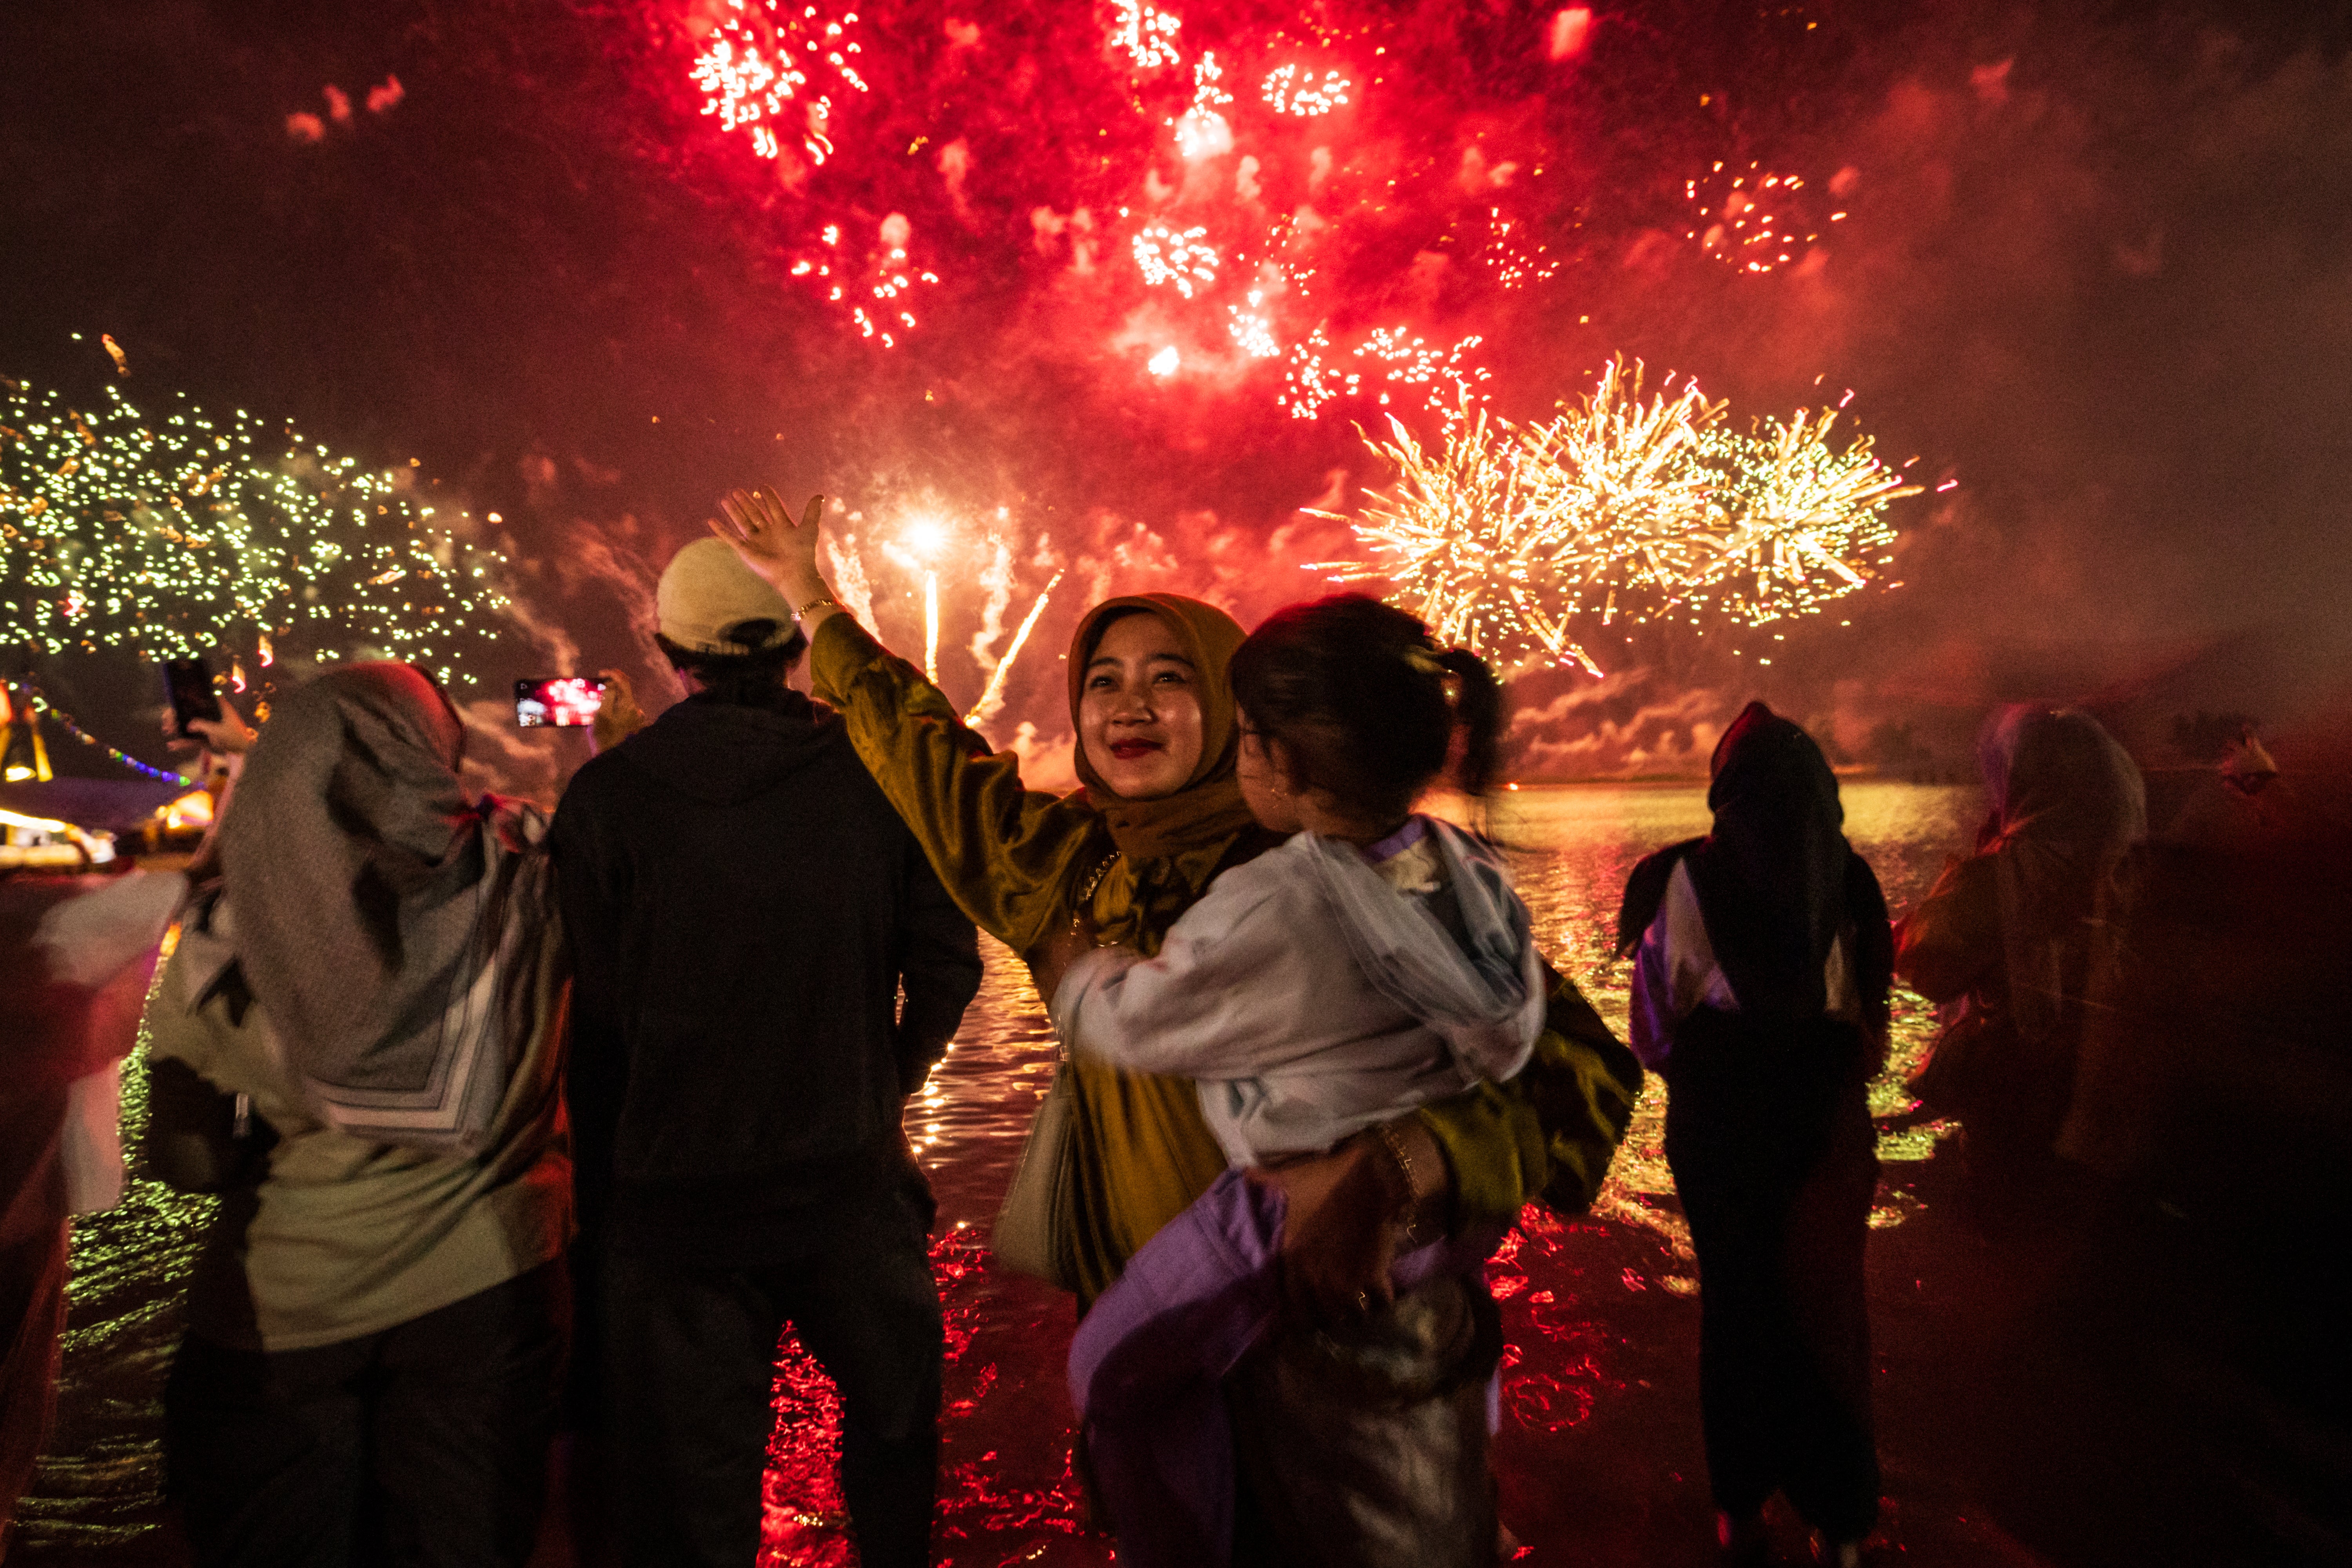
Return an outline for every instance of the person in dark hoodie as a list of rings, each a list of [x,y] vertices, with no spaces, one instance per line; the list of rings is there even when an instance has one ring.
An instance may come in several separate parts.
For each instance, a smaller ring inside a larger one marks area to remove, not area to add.
[[[569,1077],[588,1289],[583,1296],[583,1354],[592,1354],[606,1473],[603,1494],[625,1563],[744,1564],[758,1555],[775,1347],[786,1321],[837,1384],[844,1404],[844,1489],[862,1561],[873,1568],[926,1564],[935,1485],[942,1319],[925,1243],[932,1205],[900,1126],[902,1107],[944,1051],[981,980],[974,925],[956,910],[835,718],[784,684],[806,645],[786,604],[717,540],[701,540],[673,557],[656,593],[660,645],[692,691],[656,721],[582,767],[562,797],[552,835],[561,906],[576,971]]]
[[[1720,1546],[1728,1563],[1769,1561],[1761,1510],[1776,1489],[1821,1533],[1822,1560],[1843,1567],[1858,1563],[1879,1507],[1879,1475],[1872,1428],[1864,1253],[1877,1166],[1865,1085],[1883,1059],[1893,956],[1888,915],[1876,877],[1844,838],[1837,781],[1817,745],[1799,726],[1752,701],[1724,733],[1712,758],[1712,833],[1650,855],[1632,872],[1621,913],[1618,954],[1634,956],[1631,1044],[1668,1085],[1665,1148],[1701,1271],[1701,1416]]]

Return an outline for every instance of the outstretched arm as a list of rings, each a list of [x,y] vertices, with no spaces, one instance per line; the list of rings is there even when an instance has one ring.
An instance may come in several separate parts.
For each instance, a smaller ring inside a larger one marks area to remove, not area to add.
[[[814,694],[839,711],[858,756],[916,838],[950,897],[977,925],[1024,954],[1050,933],[1071,885],[1111,850],[1098,817],[1082,804],[1024,789],[1014,753],[992,753],[985,739],[963,724],[946,697],[914,667],[892,655],[835,604],[815,564],[824,497],[812,497],[799,523],[793,523],[772,491],[738,489],[721,503],[728,521],[711,527],[794,606],[810,638]]]

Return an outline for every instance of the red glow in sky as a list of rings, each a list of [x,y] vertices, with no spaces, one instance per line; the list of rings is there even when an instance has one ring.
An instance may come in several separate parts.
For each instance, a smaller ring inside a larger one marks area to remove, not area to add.
[[[686,20],[695,48],[689,77],[711,134],[736,138],[745,159],[771,163],[781,194],[762,203],[792,278],[877,351],[905,348],[947,310],[1013,289],[1032,332],[1115,381],[1210,391],[1278,417],[1316,418],[1336,399],[1447,416],[1486,396],[1488,333],[1475,330],[1499,295],[1538,288],[1556,276],[1559,208],[1575,197],[1582,160],[1544,106],[1570,107],[1577,79],[1560,62],[1587,50],[1597,25],[1584,8],[1533,18],[1505,55],[1508,110],[1478,114],[1456,41],[1437,24],[1367,6],[1282,14],[1234,5],[1000,5],[960,15],[920,5],[792,5],[783,0],[695,0]]]

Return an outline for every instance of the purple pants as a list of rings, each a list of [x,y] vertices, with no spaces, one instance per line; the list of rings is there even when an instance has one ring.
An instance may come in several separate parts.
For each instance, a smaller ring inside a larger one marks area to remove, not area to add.
[[[1067,1367],[1072,1397],[1081,1415],[1095,1481],[1110,1512],[1121,1563],[1141,1568],[1220,1568],[1231,1561],[1234,1493],[1234,1456],[1222,1381],[1275,1326],[1280,1309],[1276,1259],[1286,1205],[1283,1193],[1228,1169],[1202,1196],[1154,1236],[1079,1322]],[[1390,1278],[1400,1294],[1438,1277],[1475,1270],[1508,1228],[1496,1226],[1423,1246],[1398,1258]]]

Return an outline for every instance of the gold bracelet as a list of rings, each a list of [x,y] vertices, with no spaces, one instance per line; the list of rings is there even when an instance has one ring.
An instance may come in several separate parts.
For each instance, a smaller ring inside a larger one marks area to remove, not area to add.
[[[803,604],[794,612],[795,619],[803,619],[813,610],[828,607],[839,610],[845,608],[835,599],[830,596],[821,596]]]
[[[1377,1139],[1397,1169],[1404,1183],[1405,1195],[1398,1209],[1397,1218],[1409,1221],[1420,1204],[1420,1195],[1412,1162],[1402,1138],[1391,1125],[1382,1124],[1374,1129]]]

